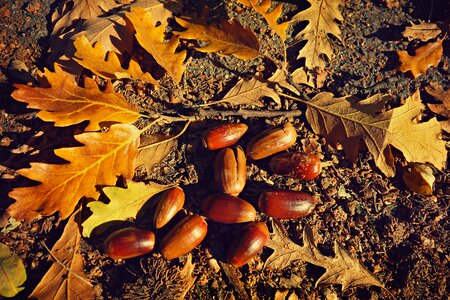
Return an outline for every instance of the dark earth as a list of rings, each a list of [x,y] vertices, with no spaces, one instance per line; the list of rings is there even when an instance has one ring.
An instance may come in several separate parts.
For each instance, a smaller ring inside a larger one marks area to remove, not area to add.
[[[342,292],[340,286],[314,287],[324,269],[299,261],[280,271],[263,268],[264,260],[272,253],[268,247],[252,262],[229,275],[221,263],[231,239],[240,227],[209,222],[209,232],[203,243],[192,252],[196,282],[186,297],[192,299],[273,299],[277,291],[290,290],[302,299],[448,299],[450,294],[450,221],[448,216],[450,201],[449,169],[433,170],[436,177],[435,189],[432,196],[425,196],[409,191],[402,181],[400,172],[393,178],[387,178],[375,166],[371,155],[363,150],[355,163],[349,162],[342,151],[330,147],[323,138],[313,134],[303,114],[297,118],[280,116],[268,118],[245,115],[230,116],[218,113],[191,125],[179,139],[177,148],[148,175],[142,170],[138,171],[134,180],[141,181],[153,180],[163,184],[178,183],[186,192],[185,210],[172,221],[172,226],[187,213],[201,214],[201,201],[213,192],[211,181],[215,152],[205,150],[200,143],[200,137],[206,129],[220,123],[241,121],[249,125],[249,131],[238,143],[245,147],[252,136],[270,126],[291,120],[300,136],[293,150],[303,151],[305,142],[316,141],[321,149],[325,166],[319,177],[307,182],[271,174],[266,160],[247,163],[248,182],[241,196],[256,206],[256,199],[262,190],[272,187],[306,191],[319,196],[321,202],[312,214],[300,220],[282,220],[291,238],[300,244],[302,228],[308,223],[312,228],[315,240],[323,254],[333,256],[333,241],[338,242],[380,280],[389,292],[377,287],[359,287]],[[34,117],[34,113],[10,97],[14,83],[24,83],[37,76],[37,70],[52,66],[48,61],[50,17],[60,1],[26,0],[8,1],[0,0],[0,168],[2,179],[0,185],[1,242],[7,244],[24,262],[28,277],[24,290],[15,298],[24,299],[31,293],[50,266],[49,254],[44,245],[50,248],[59,238],[66,222],[55,215],[27,223],[15,224],[10,222],[5,209],[13,202],[6,194],[19,183],[13,170],[27,167],[28,145],[31,137],[40,131],[52,132],[50,136],[63,143],[71,139],[58,130]],[[322,89],[302,88],[304,96],[312,97],[320,91],[331,91],[335,96],[354,95],[365,97],[378,93],[390,93],[396,100],[388,106],[395,107],[419,88],[424,103],[435,103],[433,98],[423,89],[434,81],[446,90],[450,88],[450,44],[448,36],[444,42],[444,55],[437,68],[431,68],[423,75],[415,79],[396,70],[398,63],[397,50],[414,50],[424,43],[406,40],[400,33],[411,23],[419,21],[446,22],[450,15],[450,3],[445,0],[390,1],[348,0],[340,9],[344,19],[339,26],[342,32],[342,42],[333,39],[335,56],[327,66]],[[183,284],[176,275],[176,268],[184,265],[185,258],[166,261],[157,253],[120,262],[114,261],[102,252],[101,246],[104,236],[95,236],[82,242],[82,253],[88,278],[94,285],[99,299],[172,299]],[[260,70],[266,79],[274,69],[273,63],[260,59],[245,62],[232,58],[190,51],[187,56],[193,58],[187,69],[183,86],[184,100],[178,100],[176,92],[154,90],[133,82],[119,83],[116,87],[128,100],[145,108],[149,105],[194,114],[190,106],[221,97],[241,77],[251,76]],[[226,16],[236,18],[253,29],[260,39],[263,52],[277,47],[266,24],[256,13],[238,9],[233,1],[185,1],[182,14],[199,13],[204,4],[209,6],[211,23]],[[291,1],[285,5],[286,19],[307,6],[304,1]],[[137,220],[129,220],[129,224],[143,228],[150,226],[150,212],[146,212]],[[181,123],[156,129],[159,133],[170,134],[180,132]],[[282,109],[305,110],[303,106],[283,98]],[[231,106],[219,105],[214,108],[223,111],[234,110]],[[295,53],[288,53],[293,64],[303,64],[295,61]],[[431,111],[425,111],[424,119],[435,117]],[[258,218],[271,224],[267,216],[260,214]],[[302,28],[300,24],[290,30],[296,33]],[[400,155],[396,155],[398,165],[404,163]],[[239,285],[245,287],[244,294],[236,290]],[[268,100],[266,110],[276,107]]]

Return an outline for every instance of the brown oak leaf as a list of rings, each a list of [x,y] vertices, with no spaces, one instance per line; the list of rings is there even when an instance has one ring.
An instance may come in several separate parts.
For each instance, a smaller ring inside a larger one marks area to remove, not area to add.
[[[435,113],[447,118],[447,120],[440,121],[440,126],[441,124],[442,129],[449,133],[450,133],[450,88],[445,91],[443,90],[442,86],[436,84],[432,84],[428,87],[425,87],[425,89],[429,94],[442,103],[438,104],[428,104],[428,108]]]
[[[442,32],[438,25],[434,23],[421,22],[418,24],[411,23],[411,26],[407,26],[403,32],[402,31],[402,35],[406,37],[410,40],[417,39],[424,42],[435,38]]]

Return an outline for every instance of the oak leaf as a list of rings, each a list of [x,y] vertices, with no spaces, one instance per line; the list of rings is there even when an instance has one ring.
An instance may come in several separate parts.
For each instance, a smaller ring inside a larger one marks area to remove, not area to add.
[[[424,42],[435,38],[442,32],[438,25],[434,23],[421,22],[418,24],[411,23],[411,26],[407,26],[403,32],[402,31],[402,35],[406,37],[410,40],[417,39]]]
[[[72,215],[69,219],[60,238],[55,244],[50,251],[54,260],[58,260],[53,262],[50,268],[33,291],[30,297],[42,300],[50,299],[55,300],[63,300],[67,299],[80,300],[86,300],[95,299],[96,293],[91,283],[86,278],[84,271],[84,263],[83,258],[80,253],[80,248],[81,236],[76,220],[79,214],[78,212]]]
[[[141,135],[139,150],[138,156],[136,160],[136,167],[143,166],[146,168],[147,174],[151,174],[153,167],[160,162],[176,147],[177,143],[176,139],[162,135]]]
[[[95,81],[89,78],[85,78],[85,88],[79,87],[71,76],[71,75],[61,70],[56,64],[54,73],[46,69],[42,75],[46,82],[47,87],[32,87],[27,85],[17,84],[14,87],[19,88],[12,93],[12,97],[19,101],[28,103],[27,107],[42,110],[36,114],[40,118],[45,121],[54,122],[56,126],[67,126],[79,123],[86,120],[90,121],[86,129],[87,131],[94,130],[98,130],[102,127],[102,123],[132,123],[140,117],[137,108],[128,103],[123,96],[114,92],[111,85],[104,91],[100,91]]]
[[[431,67],[437,67],[442,57],[443,51],[443,45],[442,47],[443,38],[438,40],[435,42],[429,43],[423,46],[416,49],[414,56],[409,55],[407,51],[397,51],[399,58],[400,65],[398,68],[401,72],[405,73],[410,71],[414,78],[416,78],[427,71]]]
[[[425,89],[429,94],[442,103],[436,104],[427,104],[431,111],[442,116],[447,119],[439,122],[443,130],[450,133],[450,88],[444,91],[442,87],[436,84],[432,84],[428,87],[425,87]]]
[[[95,74],[103,78],[110,79],[118,79],[129,78],[141,80],[148,83],[157,84],[157,81],[148,73],[144,73],[137,62],[131,58],[128,69],[122,68],[120,60],[114,52],[110,52],[106,53],[100,43],[96,43],[93,47],[85,36],[81,36],[75,39],[74,44],[76,51],[73,59],[85,68],[90,70]],[[105,53],[107,58],[105,60]]]
[[[149,53],[150,53],[157,63],[166,70],[169,76],[176,82],[180,82],[185,69],[185,67],[183,63],[186,57],[186,52],[185,50],[178,53],[175,52],[178,45],[179,39],[175,34],[167,43],[164,43],[165,37],[165,30],[166,26],[160,25],[156,27],[153,23],[153,16],[151,12],[146,12],[143,8],[137,7],[133,7],[130,12],[125,14],[132,24],[136,32],[135,36],[139,44]]]
[[[297,42],[306,40],[307,42],[298,54],[298,58],[305,58],[305,66],[310,69],[317,67],[324,68],[326,63],[322,56],[327,56],[330,60],[333,56],[333,51],[328,34],[334,35],[337,39],[341,40],[341,32],[335,20],[343,21],[343,18],[338,8],[339,5],[343,5],[343,0],[307,0],[312,5],[308,8],[298,13],[293,17],[292,22],[298,22],[309,21],[306,27],[293,38]]]
[[[89,237],[94,229],[101,224],[113,221],[118,221],[125,220],[128,218],[136,218],[137,214],[144,204],[153,196],[171,187],[152,182],[145,184],[142,182],[137,182],[129,181],[127,188],[113,187],[105,187],[102,191],[107,196],[110,201],[109,203],[104,203],[100,201],[94,201],[87,204],[93,214],[82,223],[84,237]]]
[[[376,166],[387,176],[395,176],[395,167],[390,146],[394,147],[402,152],[407,161],[414,162],[430,163],[439,169],[443,168],[447,154],[444,141],[438,138],[441,130],[438,122],[435,117],[427,122],[417,124],[414,120],[420,114],[424,107],[420,100],[420,95],[418,91],[411,96],[407,98],[404,105],[385,112],[379,113],[389,96],[376,95],[366,99],[359,101],[354,97],[349,96],[336,98],[330,93],[326,92],[319,93],[309,101],[301,101],[307,105],[306,117],[315,133],[323,135],[332,144],[340,143],[351,160],[356,160],[360,146],[362,140],[374,158]]]
[[[6,244],[0,243],[0,296],[5,297],[13,297],[17,294],[24,289],[23,284],[26,281],[27,277],[26,271],[22,261],[16,254],[12,252]]]
[[[237,20],[223,21],[221,23],[221,27],[213,25],[207,25],[203,19],[202,19],[195,23],[192,19],[187,19],[176,18],[176,21],[187,30],[180,32],[174,32],[177,34],[183,39],[192,39],[207,42],[207,45],[195,48],[197,51],[204,52],[216,52],[220,55],[225,56],[232,55],[238,58],[246,60],[254,59],[262,54],[259,51],[259,43],[257,38],[251,29],[243,27]]]
[[[96,199],[99,193],[94,186],[114,185],[119,175],[128,178],[132,178],[134,173],[134,165],[137,154],[140,131],[134,126],[125,124],[116,124],[111,126],[107,132],[87,132],[76,135],[75,139],[85,146],[79,147],[64,148],[55,150],[55,154],[71,163],[63,164],[31,163],[31,168],[21,169],[16,173],[42,183],[35,186],[14,188],[8,195],[17,201],[8,208],[9,214],[18,220],[30,221],[41,215],[48,216],[59,210],[63,219],[67,218],[73,211],[80,198],[84,196]]]
[[[278,19],[281,17],[283,5],[279,5],[269,12],[271,5],[271,0],[263,0],[258,4],[259,0],[238,0],[238,2],[245,6],[249,8],[253,8],[257,12],[263,16],[269,25],[269,27],[273,29],[281,39],[284,43],[286,40],[286,31],[289,25],[289,22],[278,23]]]
[[[265,261],[265,267],[270,268],[281,269],[285,268],[295,261],[301,260],[324,268],[325,272],[316,282],[316,287],[320,285],[325,285],[342,284],[342,291],[359,286],[376,286],[384,288],[383,284],[361,264],[358,260],[353,258],[335,241],[334,246],[335,257],[329,257],[322,254],[315,244],[311,228],[306,224],[303,232],[303,246],[298,245],[287,237],[280,225],[275,222],[273,228],[274,232],[270,236],[266,244],[266,246],[274,250],[273,254]]]

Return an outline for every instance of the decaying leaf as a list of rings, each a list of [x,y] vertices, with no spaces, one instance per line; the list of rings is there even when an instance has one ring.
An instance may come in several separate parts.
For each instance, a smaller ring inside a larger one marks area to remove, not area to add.
[[[303,67],[302,67],[295,70],[291,74],[293,82],[297,84],[304,84],[313,87],[315,87],[313,76],[307,73],[306,69]]]
[[[83,222],[83,237],[90,237],[92,231],[99,225],[112,221],[118,221],[125,220],[128,218],[135,218],[137,214],[144,204],[153,196],[171,187],[152,182],[145,184],[142,182],[137,182],[129,181],[127,184],[127,188],[113,187],[106,187],[102,190],[111,202],[107,203],[104,203],[100,201],[94,201],[87,204],[93,214]]]
[[[84,261],[79,251],[80,247],[81,236],[78,225],[76,221],[79,213],[77,212],[72,215],[69,219],[60,238],[50,250],[54,260],[50,268],[45,274],[30,296],[30,298],[60,300],[70,299],[79,300],[86,300],[95,299],[96,293],[92,285],[86,278],[84,271]]]
[[[84,88],[79,87],[71,76],[56,65],[54,73],[46,69],[42,75],[48,83],[43,83],[42,87],[32,87],[27,85],[17,84],[14,86],[18,89],[12,93],[12,97],[19,101],[29,103],[27,107],[42,110],[36,114],[40,118],[45,121],[54,122],[56,126],[67,126],[77,124],[86,120],[90,121],[86,129],[87,131],[94,130],[98,130],[102,127],[101,123],[132,123],[139,118],[138,109],[127,102],[123,96],[114,92],[111,85],[104,92],[100,91],[94,80],[85,77]]]
[[[425,87],[425,89],[429,94],[442,103],[440,104],[427,104],[430,110],[437,114],[438,114],[447,118],[447,120],[440,121],[440,124],[443,130],[450,133],[450,88],[445,91],[443,90],[442,86],[436,84],[432,84],[428,87]]]
[[[175,148],[177,144],[177,140],[167,136],[163,135],[141,135],[139,150],[138,156],[136,160],[136,166],[138,167],[142,165],[144,166],[148,174],[151,174],[152,169],[156,164],[160,162]]]
[[[221,27],[206,24],[203,20],[197,20],[197,22],[191,19],[187,19],[176,18],[176,21],[187,30],[180,32],[174,32],[177,34],[183,39],[193,39],[207,42],[208,44],[204,46],[196,48],[197,51],[206,52],[216,52],[221,55],[225,56],[232,55],[238,58],[246,60],[254,59],[262,54],[259,51],[259,43],[257,38],[251,29],[243,27],[237,20],[223,21],[221,23]]]
[[[356,160],[360,146],[362,140],[374,158],[376,166],[387,176],[395,176],[395,167],[390,146],[393,146],[402,152],[407,161],[414,162],[430,163],[439,169],[443,168],[447,155],[444,141],[438,138],[440,131],[440,126],[435,117],[427,122],[417,124],[413,121],[421,112],[424,107],[420,100],[420,95],[418,91],[411,96],[407,98],[404,105],[378,114],[389,96],[376,95],[361,101],[349,96],[336,99],[331,93],[323,92],[318,94],[309,101],[304,101],[308,106],[306,113],[306,117],[315,133],[323,135],[332,144],[340,143],[351,160]]]
[[[410,40],[417,39],[424,42],[436,38],[441,32],[441,30],[436,23],[428,23],[422,21],[418,24],[411,23],[411,26],[407,26],[403,32],[402,31],[402,35],[406,37]]]
[[[333,50],[328,36],[328,34],[332,34],[341,41],[341,32],[335,20],[343,21],[343,18],[338,8],[338,6],[343,4],[343,0],[307,0],[312,6],[298,13],[293,17],[292,22],[298,22],[309,21],[308,25],[293,38],[297,42],[306,40],[307,41],[304,47],[299,52],[298,58],[305,58],[305,66],[309,69],[317,67],[325,68],[326,62],[322,56],[327,56],[330,60],[333,56]]]
[[[143,72],[137,62],[132,59],[130,61],[127,69],[122,68],[120,60],[114,52],[110,52],[106,53],[100,43],[96,43],[93,47],[89,42],[85,36],[81,36],[75,39],[74,44],[76,51],[73,59],[85,68],[90,70],[95,74],[103,78],[110,79],[117,79],[130,78],[139,80],[156,85],[157,81],[148,73]]]
[[[427,71],[431,67],[437,67],[442,57],[443,51],[443,45],[442,47],[443,38],[433,42],[425,45],[416,49],[414,56],[409,55],[407,51],[397,51],[399,58],[400,65],[398,68],[401,72],[405,73],[410,71],[414,78],[416,78]]]
[[[282,11],[282,5],[279,5],[269,12],[271,5],[271,0],[263,0],[258,4],[259,0],[238,0],[238,2],[247,7],[252,8],[263,16],[271,28],[276,32],[284,43],[286,39],[286,31],[289,25],[289,22],[284,22],[280,23],[279,24],[277,20],[281,17]]]
[[[6,244],[0,243],[0,296],[5,297],[13,297],[17,294],[24,289],[23,284],[26,281],[27,277],[26,271],[22,261],[16,254],[12,252]]]
[[[84,196],[96,199],[99,194],[95,186],[114,185],[119,175],[129,179],[133,177],[135,160],[137,155],[140,132],[135,126],[123,124],[116,124],[111,126],[107,132],[88,132],[76,135],[75,139],[85,146],[79,147],[64,148],[55,150],[56,155],[70,162],[66,164],[31,163],[31,168],[21,169],[16,172],[21,175],[42,183],[36,186],[15,188],[9,193],[10,197],[16,200],[8,209],[9,214],[18,220],[30,221],[41,215],[48,216],[59,210],[63,219],[67,218],[73,211],[80,198]]]
[[[435,179],[432,168],[424,164],[416,163],[412,163],[402,169],[402,177],[403,181],[408,188],[413,191],[419,194],[426,195],[431,195],[433,192]]]
[[[358,260],[353,258],[336,242],[334,244],[335,257],[323,256],[315,244],[311,228],[306,224],[303,232],[303,246],[298,245],[288,238],[281,227],[275,222],[273,228],[274,232],[270,236],[265,246],[275,250],[265,263],[266,268],[284,269],[293,262],[299,260],[305,261],[324,268],[325,272],[316,282],[316,287],[320,285],[326,285],[341,284],[343,290],[360,286],[376,286],[384,288],[383,284],[361,264]]]

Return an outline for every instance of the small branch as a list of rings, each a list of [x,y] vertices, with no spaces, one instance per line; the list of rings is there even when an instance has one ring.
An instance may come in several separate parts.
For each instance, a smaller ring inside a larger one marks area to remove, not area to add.
[[[157,146],[164,143],[169,142],[169,141],[177,138],[183,134],[187,129],[191,122],[192,121],[188,120],[182,130],[176,135],[164,140],[157,142],[144,146],[137,148],[140,150],[142,150],[148,148]]]

